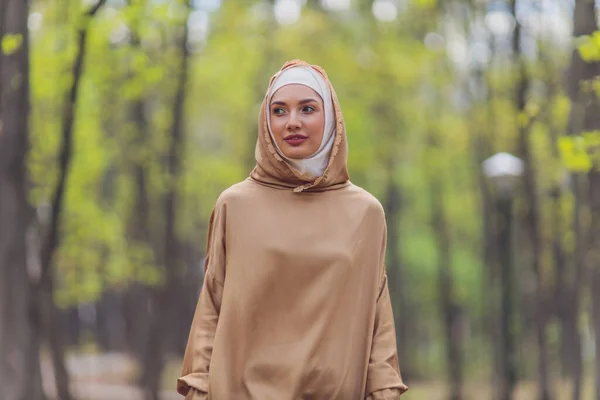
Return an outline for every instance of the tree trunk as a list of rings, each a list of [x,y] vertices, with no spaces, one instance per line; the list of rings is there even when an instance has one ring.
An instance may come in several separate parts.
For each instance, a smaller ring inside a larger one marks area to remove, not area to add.
[[[541,231],[539,213],[541,209],[538,198],[535,168],[535,164],[529,140],[531,121],[526,124],[517,124],[519,151],[525,165],[523,179],[527,207],[524,218],[524,230],[527,243],[526,248],[527,260],[531,262],[532,271],[535,277],[535,286],[531,295],[532,303],[535,334],[538,350],[537,358],[538,374],[538,400],[550,400],[550,380],[548,367],[549,363],[546,333],[547,322],[548,318],[544,304],[542,271],[541,270],[541,258],[542,252]],[[525,114],[527,90],[529,85],[525,63],[521,56],[520,44],[521,40],[521,24],[517,22],[513,37],[514,66],[516,70],[515,104],[516,108],[516,120],[519,121],[519,116]],[[511,0],[511,6],[513,15],[517,21],[516,0]]]
[[[97,322],[96,329],[97,335],[96,340],[100,348],[105,351],[123,351],[127,348],[126,343],[125,321],[123,315],[122,296],[114,290],[109,289],[104,291],[100,299],[96,304],[96,316]]]
[[[552,233],[552,255],[554,271],[552,295],[553,299],[546,304],[547,309],[557,317],[562,331],[566,331],[564,314],[568,309],[561,311],[564,307],[562,303],[565,295],[565,286],[567,269],[565,249],[562,242],[564,233],[565,223],[562,213],[563,193],[566,189],[565,175],[560,175],[553,183],[549,193],[551,214],[549,219]],[[560,164],[559,141],[559,131],[552,119],[552,101],[550,100],[544,109],[544,122],[548,127],[550,140],[552,144],[551,148],[554,168],[559,174],[563,173],[562,167],[558,168]],[[555,73],[555,67],[545,51],[540,51],[540,60],[543,66],[544,80],[548,87],[548,99],[553,99],[558,95],[560,82]],[[560,366],[560,374],[564,376],[569,374],[568,362],[571,350],[564,345],[564,339],[565,335],[561,335],[559,354]]]
[[[592,288],[593,310],[593,326],[595,334],[595,370],[594,374],[595,390],[595,400],[600,400],[600,269],[596,268],[594,271]]]
[[[124,312],[126,324],[126,332],[128,351],[142,364],[144,361],[145,354],[148,347],[148,341],[150,326],[150,306],[151,302],[150,297],[150,289],[146,284],[138,283],[133,283],[127,290],[124,295]]]
[[[20,44],[12,53],[0,53],[0,277],[0,397],[4,400],[36,400],[43,399],[39,358],[39,344],[35,322],[31,317],[36,305],[31,295],[27,264],[27,232],[32,220],[32,209],[28,202],[27,152],[29,143],[29,128],[28,124],[29,106],[29,38],[27,24],[29,9],[29,0],[3,0],[0,4],[0,37],[11,34]]]
[[[443,185],[443,178],[440,174],[443,168],[436,168],[430,174],[430,198],[432,199],[431,222],[437,244],[438,252],[439,306],[444,328],[447,368],[450,391],[449,400],[461,400],[463,396],[463,384],[462,331],[460,324],[460,307],[456,301],[453,287],[451,241],[445,209],[445,203]],[[431,137],[430,147],[436,148],[437,146],[435,138]]]
[[[410,323],[410,312],[407,306],[407,302],[405,289],[403,267],[399,246],[400,222],[402,202],[401,194],[398,187],[393,178],[394,171],[394,167],[390,165],[388,171],[389,174],[385,197],[384,208],[386,210],[387,230],[388,233],[387,238],[388,243],[387,250],[387,271],[388,271],[391,296],[394,307],[394,316],[397,335],[397,344],[400,361],[402,366],[403,378],[409,380],[414,377],[413,364],[411,358],[411,352],[409,348],[408,330]]]
[[[567,354],[568,368],[573,382],[572,387],[572,400],[581,400],[583,372],[582,343],[579,327],[580,303],[581,290],[583,281],[571,276],[566,282],[561,301],[562,321],[562,351]],[[575,174],[573,178],[575,203],[573,213],[573,227],[575,235],[575,249],[572,262],[576,270],[576,274],[583,269],[584,257],[584,253],[583,244],[585,235],[583,231],[582,214],[585,204],[582,187],[584,182],[583,177],[579,174]]]
[[[177,182],[180,175],[184,136],[183,126],[184,106],[188,73],[189,53],[187,46],[188,26],[186,17],[180,42],[180,48],[182,57],[181,68],[173,109],[173,123],[171,131],[171,138],[167,162],[167,171],[170,179],[164,203],[165,209],[165,242],[162,260],[165,273],[165,283],[157,289],[153,299],[153,305],[154,311],[151,324],[147,350],[145,355],[141,383],[145,397],[154,400],[159,400],[160,379],[165,362],[165,350],[170,338],[170,327],[174,325],[172,318],[176,313],[172,312],[179,296],[179,254],[176,233]],[[188,13],[190,7],[188,3]]]
[[[150,140],[150,133],[145,112],[145,94],[143,94],[132,103],[129,116],[135,125],[135,136],[132,142],[132,146],[124,151],[134,155],[130,171],[135,187],[134,201],[129,214],[128,231],[129,241],[135,246],[145,247],[152,255],[151,263],[156,265],[156,254],[152,243],[150,210],[149,173],[146,166],[153,154],[148,154],[145,144]],[[128,286],[122,297],[123,311],[125,321],[127,349],[139,362],[143,364],[148,343],[150,320],[151,289],[146,282],[136,281]],[[140,25],[142,21],[142,14],[135,13],[136,17],[131,23],[131,44],[135,51],[144,51],[141,46]],[[129,72],[131,80],[138,72],[133,66]],[[136,270],[132,273],[136,277],[140,277],[140,272]],[[133,1],[128,1],[130,7]]]
[[[64,346],[63,340],[64,336],[60,322],[60,311],[56,305],[53,298],[54,289],[53,288],[53,282],[49,280],[40,290],[40,297],[44,332],[50,346],[50,353],[55,376],[55,382],[58,395],[61,400],[69,400],[74,397],[70,394],[69,383],[69,376],[66,368]]]
[[[62,327],[60,323],[60,313],[54,301],[54,286],[52,273],[54,255],[60,244],[60,227],[65,194],[72,156],[74,119],[79,86],[83,72],[83,65],[86,53],[87,35],[90,20],[104,4],[106,0],[101,0],[86,13],[84,26],[80,30],[78,36],[78,49],[72,70],[73,80],[64,110],[62,124],[63,129],[59,165],[59,178],[56,190],[52,198],[50,218],[47,237],[42,248],[41,259],[41,273],[39,285],[38,299],[41,303],[41,317],[45,333],[50,345],[52,362],[55,374],[55,382],[59,398],[63,400],[68,400],[72,398],[69,388],[69,378],[64,359],[64,349]]]
[[[513,394],[517,379],[516,368],[516,359],[514,329],[514,313],[513,298],[515,289],[514,280],[514,273],[512,243],[512,224],[513,226],[512,198],[500,197],[497,201],[496,225],[497,229],[498,251],[500,259],[501,291],[500,321],[501,341],[502,352],[501,353],[501,369],[500,400],[512,400]]]
[[[494,388],[498,386],[497,377],[500,376],[501,354],[499,320],[499,295],[497,291],[497,283],[499,274],[498,267],[498,258],[495,233],[494,205],[492,194],[481,166],[485,159],[493,153],[490,138],[494,136],[496,123],[492,105],[494,100],[491,84],[487,84],[483,69],[475,69],[472,78],[479,90],[472,99],[474,104],[479,105],[484,102],[489,105],[486,108],[485,126],[489,127],[489,131],[481,128],[481,122],[475,120],[470,123],[470,133],[472,154],[474,165],[474,169],[477,173],[477,188],[480,202],[482,223],[479,231],[482,238],[481,256],[483,269],[482,274],[481,289],[482,307],[481,330],[491,343],[492,365],[491,383]],[[485,12],[478,9],[478,14]]]
[[[595,162],[594,169],[588,175],[588,189],[586,193],[583,174],[574,174],[574,193],[575,197],[574,224],[576,247],[574,258],[574,276],[567,292],[568,305],[574,306],[564,313],[573,317],[572,326],[568,326],[571,336],[574,329],[577,333],[577,341],[579,353],[576,357],[573,374],[573,400],[579,400],[581,396],[581,388],[583,376],[583,370],[580,339],[577,325],[579,313],[580,296],[585,282],[593,281],[593,277],[598,269],[597,260],[595,265],[586,265],[586,252],[595,252],[600,244],[600,216],[597,211],[600,210],[600,196],[598,192],[600,188],[600,176],[597,171],[598,166]],[[568,78],[567,91],[572,103],[569,119],[569,135],[577,135],[589,131],[600,130],[600,117],[598,110],[600,106],[596,92],[582,88],[582,82],[591,81],[600,75],[600,62],[585,63],[576,47],[573,52],[568,72]],[[594,0],[576,0],[573,16],[573,36],[576,38],[583,35],[589,35],[598,30]],[[582,221],[585,205],[589,202],[591,221],[589,236],[589,243],[586,243],[586,234],[583,230]],[[596,347],[600,346],[600,336],[596,330]],[[594,291],[591,298],[598,299]],[[594,325],[600,325],[599,321],[594,320]],[[588,259],[593,262],[596,256]],[[593,318],[598,314],[592,312]]]

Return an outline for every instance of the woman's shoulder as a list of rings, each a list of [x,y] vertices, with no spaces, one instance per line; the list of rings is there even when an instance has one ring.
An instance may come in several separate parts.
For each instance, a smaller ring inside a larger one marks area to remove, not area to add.
[[[346,188],[348,194],[351,198],[352,202],[358,205],[359,204],[368,208],[371,212],[380,214],[384,216],[384,209],[380,201],[372,194],[363,188],[352,183]]]
[[[221,193],[217,199],[216,204],[218,206],[222,206],[234,202],[248,198],[253,196],[256,189],[256,185],[253,185],[250,180],[246,179],[246,180],[236,183],[232,185],[223,191]]]

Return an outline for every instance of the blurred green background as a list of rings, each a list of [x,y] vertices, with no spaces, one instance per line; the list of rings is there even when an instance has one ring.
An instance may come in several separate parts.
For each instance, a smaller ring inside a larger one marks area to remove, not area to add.
[[[0,65],[0,399],[176,399],[175,384],[202,278],[208,216],[220,192],[248,175],[254,164],[258,111],[271,75],[286,61],[299,58],[324,67],[336,90],[347,122],[350,180],[374,194],[384,204],[388,221],[388,272],[396,321],[401,371],[410,389],[403,398],[417,400],[600,399],[600,107],[600,36],[596,3],[584,0],[147,0],[1,0],[0,11],[1,58]]]

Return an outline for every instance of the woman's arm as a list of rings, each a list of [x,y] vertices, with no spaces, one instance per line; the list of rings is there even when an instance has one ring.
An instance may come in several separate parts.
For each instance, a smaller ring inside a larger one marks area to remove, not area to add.
[[[397,400],[409,388],[403,383],[399,369],[395,328],[386,272],[385,262],[387,239],[387,227],[383,207],[379,206],[380,216],[383,228],[380,252],[379,284],[374,323],[371,350],[367,373],[366,400]]]
[[[225,276],[225,206],[217,204],[211,215],[209,226],[209,233],[205,264],[205,276],[191,327],[183,363],[181,376],[177,381],[177,391],[186,397],[186,400],[198,400],[205,399],[209,391],[208,382],[209,365],[211,360],[214,337],[219,317]]]
[[[367,377],[366,400],[397,400],[408,388],[402,381],[398,364],[398,360],[394,320],[387,281],[387,277],[384,273],[383,278],[383,282],[376,305],[376,311],[373,334],[373,338],[368,368]]]

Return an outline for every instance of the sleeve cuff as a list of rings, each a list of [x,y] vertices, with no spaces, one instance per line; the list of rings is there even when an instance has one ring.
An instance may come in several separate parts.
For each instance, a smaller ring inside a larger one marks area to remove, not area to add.
[[[181,377],[177,379],[177,392],[183,396],[187,396],[192,389],[197,392],[204,393],[208,393],[208,373],[193,373],[188,375]],[[193,400],[197,400],[197,397],[193,397]],[[204,397],[198,397],[198,399],[202,399]],[[192,400],[186,398],[186,400]]]
[[[389,388],[373,392],[369,394],[366,398],[366,400],[398,400],[403,393],[408,389],[406,385],[402,385],[402,388]]]

